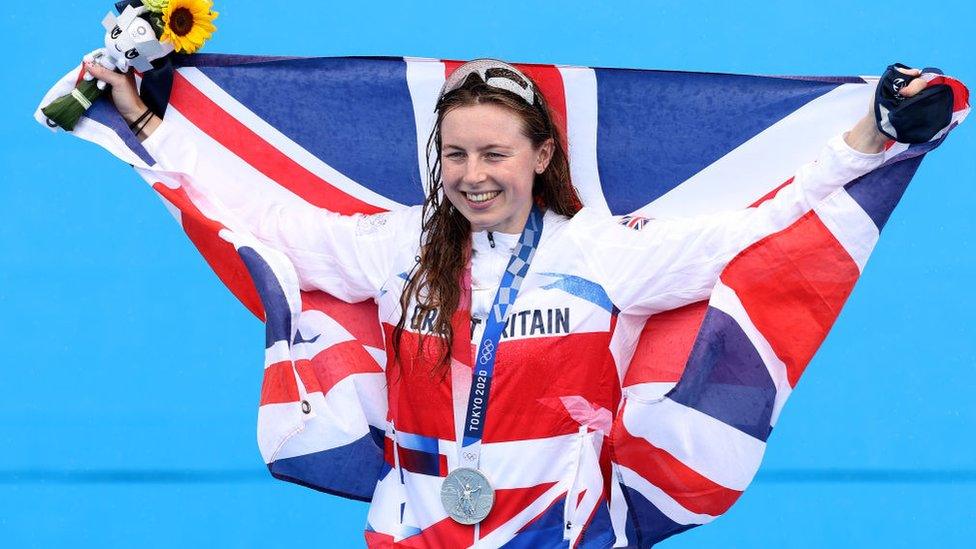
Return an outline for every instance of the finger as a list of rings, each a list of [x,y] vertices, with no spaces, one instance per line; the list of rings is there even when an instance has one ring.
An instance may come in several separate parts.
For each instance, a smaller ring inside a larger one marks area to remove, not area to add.
[[[91,62],[100,57],[103,53],[101,47],[88,53],[83,56],[83,61],[87,63]]]
[[[96,57],[95,62],[98,65],[106,69],[114,72],[116,65],[110,57],[106,56],[99,56],[101,57]]]
[[[109,83],[114,83],[117,79],[117,73],[106,68],[95,62],[93,62],[86,65],[86,69],[96,78]]]
[[[87,74],[91,75],[94,77],[98,77],[100,68],[97,64],[90,60],[86,60],[84,64],[85,69]]]
[[[921,69],[895,67],[897,70],[903,74],[913,76],[917,76],[921,75]]]
[[[919,78],[914,80],[907,85],[903,87],[899,90],[899,94],[905,97],[911,97],[915,95],[921,91],[926,88],[927,84],[926,80]]]

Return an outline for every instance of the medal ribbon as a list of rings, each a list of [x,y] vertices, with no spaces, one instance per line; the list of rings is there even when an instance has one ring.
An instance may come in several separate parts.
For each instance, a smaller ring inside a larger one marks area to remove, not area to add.
[[[541,237],[543,225],[543,215],[537,206],[533,206],[517,245],[513,251],[497,292],[486,322],[483,335],[472,368],[472,381],[468,401],[462,443],[459,450],[459,467],[478,469],[480,458],[481,444],[497,349],[509,308],[514,302],[534,255]]]

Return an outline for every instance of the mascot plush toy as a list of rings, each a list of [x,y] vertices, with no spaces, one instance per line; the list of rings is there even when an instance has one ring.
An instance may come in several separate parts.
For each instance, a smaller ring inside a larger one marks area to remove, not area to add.
[[[139,0],[116,3],[118,18],[111,11],[104,17],[102,24],[105,29],[104,46],[84,56],[86,61],[94,61],[105,67],[124,73],[131,67],[140,72],[147,72],[153,69],[153,61],[163,58],[175,50],[171,42],[159,40],[165,29],[162,14],[149,9]],[[50,127],[60,126],[68,131],[72,130],[82,115],[103,92],[106,86],[105,82],[93,80],[92,76],[86,72],[82,80],[71,92],[57,99],[42,109]]]

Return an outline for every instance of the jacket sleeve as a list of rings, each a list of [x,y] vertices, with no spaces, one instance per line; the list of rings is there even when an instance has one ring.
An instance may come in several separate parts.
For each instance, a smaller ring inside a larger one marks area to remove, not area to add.
[[[766,236],[786,228],[824,199],[849,182],[880,166],[884,160],[884,153],[868,154],[858,152],[847,145],[841,135],[830,140],[816,160],[801,167],[790,182],[772,198],[755,207],[742,210],[685,218],[649,220],[640,231],[625,227],[612,217],[584,210],[586,218],[575,235],[590,265],[599,275],[611,301],[623,312],[644,315],[672,309],[708,298],[723,268],[742,250]]]
[[[362,301],[376,296],[392,271],[398,252],[408,244],[408,235],[416,235],[420,225],[419,207],[368,215],[342,215],[312,205],[286,189],[272,186],[274,191],[260,194],[243,191],[237,174],[229,175],[219,161],[220,153],[206,142],[206,136],[197,136],[165,120],[142,144],[157,162],[151,170],[174,175],[186,192],[207,198],[201,201],[223,210],[220,221],[239,223],[232,229],[245,231],[288,257],[296,269],[302,290],[321,290],[347,302]],[[254,178],[265,177],[255,172]]]

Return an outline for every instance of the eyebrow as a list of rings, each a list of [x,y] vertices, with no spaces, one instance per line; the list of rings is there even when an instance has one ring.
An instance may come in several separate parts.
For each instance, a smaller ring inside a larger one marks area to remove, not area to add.
[[[482,151],[492,149],[496,149],[513,150],[514,148],[510,146],[499,144],[489,144],[476,150]],[[465,149],[459,145],[448,144],[443,146],[444,149],[454,149],[464,151]]]

